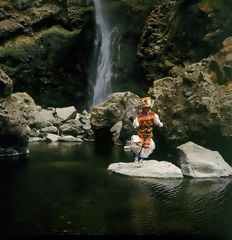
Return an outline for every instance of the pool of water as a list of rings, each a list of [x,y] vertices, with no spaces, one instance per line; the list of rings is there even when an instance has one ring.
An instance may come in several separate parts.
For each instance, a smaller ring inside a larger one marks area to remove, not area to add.
[[[29,145],[30,153],[30,159],[22,166],[13,170],[0,169],[0,186],[1,196],[0,200],[1,216],[0,235],[7,235],[83,235],[88,234],[93,235],[116,234],[153,234],[158,236],[167,235],[183,235],[220,237],[220,239],[232,239],[232,190],[231,179],[227,178],[215,180],[196,180],[192,179],[174,180],[165,180],[129,177],[109,172],[107,168],[110,163],[121,161],[130,162],[133,156],[131,152],[126,152],[120,147],[103,146],[89,143],[77,144],[33,144]]]

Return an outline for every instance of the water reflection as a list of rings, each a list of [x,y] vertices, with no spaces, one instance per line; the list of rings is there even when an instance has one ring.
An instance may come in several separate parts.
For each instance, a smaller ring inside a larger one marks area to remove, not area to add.
[[[232,178],[218,178],[214,179],[191,179],[188,183],[187,195],[188,194],[189,194],[194,198],[198,198],[202,197],[206,198],[214,196],[214,197],[219,196],[217,197],[223,196],[224,193],[228,185],[231,183],[232,179]]]
[[[211,235],[220,235],[221,239],[232,236],[231,224],[232,218],[232,203],[231,178],[197,180],[191,179],[169,179],[135,178],[111,173],[106,169],[110,163],[120,161],[131,162],[131,156],[126,154],[122,148],[109,147],[104,151],[105,146],[84,143],[82,144],[60,144],[56,145],[38,144],[30,144],[30,160],[20,169],[10,172],[0,171],[0,189],[1,193],[0,204],[1,215],[4,220],[4,224],[0,226],[0,234],[20,234],[24,235],[33,234],[37,235],[44,234],[128,234],[153,234],[160,235],[164,234]]]
[[[134,178],[137,179],[139,181],[146,183],[151,187],[155,190],[163,189],[167,191],[171,191],[175,190],[178,191],[179,187],[183,180],[184,179],[165,179],[147,178]]]

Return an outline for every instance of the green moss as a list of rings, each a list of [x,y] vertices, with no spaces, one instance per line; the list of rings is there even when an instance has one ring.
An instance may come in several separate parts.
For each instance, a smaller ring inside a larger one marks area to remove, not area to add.
[[[17,73],[18,69],[17,67],[11,67],[4,64],[0,64],[0,68],[10,77],[12,77]]]
[[[54,26],[48,30],[42,31],[41,34],[40,32],[36,38],[36,42],[45,49],[46,54],[48,63],[50,65],[59,65],[62,60],[63,62],[63,58],[66,53],[70,48],[74,47],[76,40],[76,38],[80,32],[80,30],[77,30],[72,32],[58,26]]]
[[[44,30],[38,33],[36,36],[37,41],[45,41],[54,38],[60,38],[58,37],[65,38],[71,38],[79,34],[81,30],[79,29],[78,29],[74,31],[69,31],[60,26],[54,26],[47,30]]]
[[[25,56],[25,54],[24,49],[20,48],[8,47],[4,47],[6,48],[1,48],[0,51],[0,57],[2,58],[6,58],[11,57],[15,59],[17,61],[22,61]]]

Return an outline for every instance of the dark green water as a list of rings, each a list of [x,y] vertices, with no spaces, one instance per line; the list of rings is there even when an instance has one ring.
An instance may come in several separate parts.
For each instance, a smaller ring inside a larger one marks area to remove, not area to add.
[[[208,180],[201,181],[187,179],[181,180],[165,180],[134,178],[111,173],[106,170],[110,162],[129,161],[133,158],[131,154],[118,147],[98,146],[88,143],[79,145],[61,144],[50,145],[42,144],[30,144],[30,150],[31,154],[28,162],[16,170],[0,170],[0,182],[1,196],[0,200],[1,212],[1,220],[0,235],[12,234],[17,235],[60,235],[65,234],[69,235],[100,234],[130,234],[183,235],[220,237],[220,239],[232,239],[232,187],[230,179]]]

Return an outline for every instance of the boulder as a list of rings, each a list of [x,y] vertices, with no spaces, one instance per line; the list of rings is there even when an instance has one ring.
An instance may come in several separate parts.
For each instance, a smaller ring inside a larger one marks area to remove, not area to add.
[[[59,127],[60,134],[65,135],[71,135],[76,137],[78,135],[84,133],[84,132],[81,127],[82,126],[77,125],[75,122],[75,121],[67,123],[66,123],[60,126],[60,129]]]
[[[125,175],[139,177],[143,177],[160,178],[164,179],[175,178],[173,179],[179,178],[183,178],[183,176],[181,170],[170,162],[163,161],[149,160],[145,160],[147,161],[143,161],[143,166],[141,167],[137,167],[134,162],[127,163],[123,162],[114,163],[110,164],[107,170],[108,170]]]
[[[54,126],[49,126],[51,127],[46,127],[41,129],[40,131],[43,133],[52,133],[56,134],[58,132],[58,128]]]
[[[54,114],[52,110],[40,109],[39,110],[39,111],[34,112],[34,115],[32,119],[29,119],[29,126],[31,127],[41,129],[39,128],[51,127],[56,120],[54,116]]]
[[[46,137],[46,141],[49,143],[53,142],[57,142],[59,140],[59,136],[54,134],[48,133]]]
[[[114,134],[113,140],[115,143],[123,141],[126,139],[128,139],[134,129],[131,122],[138,113],[141,103],[140,98],[136,95],[128,91],[129,92],[120,92],[112,94],[106,101],[99,105],[94,107],[91,112],[90,120],[92,128],[96,135],[96,136],[104,134],[105,130],[110,136],[110,128],[114,133],[117,129],[117,134]],[[122,126],[120,131],[120,125],[121,125],[120,121],[122,121]],[[111,128],[117,123],[118,123],[113,129]]]
[[[180,160],[181,170],[183,174],[183,175],[195,178],[212,178],[227,177],[232,175],[232,168],[227,164],[219,153],[220,152],[210,150],[196,144],[192,142],[188,142],[176,148],[180,150]]]
[[[76,115],[76,111],[77,112],[75,108],[76,107],[71,106],[70,107],[60,108],[56,108],[56,115],[64,121],[64,122],[70,119],[75,119]]]
[[[5,149],[15,149],[11,152],[13,157],[17,151],[17,155],[22,155],[26,154],[27,150],[27,146],[28,140],[26,135],[27,129],[26,131],[27,123],[25,117],[27,114],[27,104],[23,101],[18,101],[18,94],[13,94],[5,98],[1,98],[0,101],[0,148]],[[2,151],[1,155],[6,155],[5,151]],[[6,153],[9,155],[10,153]]]

